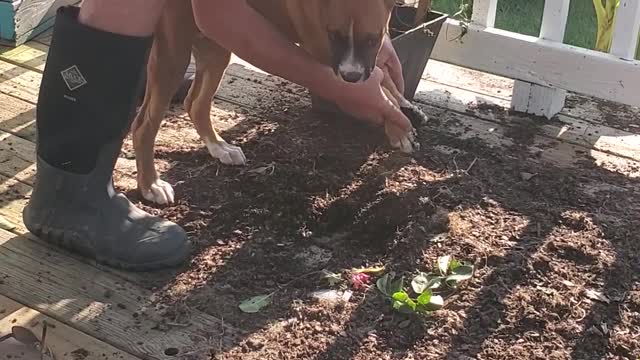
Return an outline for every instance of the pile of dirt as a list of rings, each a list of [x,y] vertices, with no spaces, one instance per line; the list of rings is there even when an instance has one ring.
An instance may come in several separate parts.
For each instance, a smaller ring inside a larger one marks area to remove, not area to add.
[[[640,286],[640,241],[636,232],[640,224],[638,182],[587,163],[570,169],[560,169],[531,158],[526,146],[493,147],[474,139],[464,140],[426,128],[421,130],[421,151],[411,157],[389,151],[380,132],[339,118],[312,114],[306,104],[283,104],[275,91],[271,98],[262,98],[258,109],[240,109],[232,103],[217,101],[226,140],[242,146],[251,164],[246,168],[224,167],[211,159],[188,122],[177,112],[163,127],[156,152],[166,179],[175,185],[177,204],[162,209],[140,202],[145,209],[182,224],[194,241],[199,252],[173,282],[158,290],[159,299],[173,311],[202,310],[246,332],[231,347],[210,346],[219,359],[553,359],[628,359],[640,356]],[[433,269],[436,258],[448,254],[476,265],[476,275],[447,298],[444,310],[420,317],[397,314],[375,288],[356,292],[346,304],[330,305],[313,300],[310,293],[323,287],[315,276],[294,280],[302,275],[325,268],[332,271],[384,264],[390,270],[409,275]],[[268,307],[253,315],[240,312],[237,304],[252,296],[270,293],[285,284]],[[455,114],[444,113],[438,122],[455,121]],[[141,199],[135,191],[129,193],[133,200]]]

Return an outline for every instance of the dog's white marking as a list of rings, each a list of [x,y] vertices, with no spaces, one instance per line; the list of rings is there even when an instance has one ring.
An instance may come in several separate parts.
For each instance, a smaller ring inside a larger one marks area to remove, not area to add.
[[[405,137],[401,139],[396,142],[391,143],[391,147],[398,149],[403,152],[408,154],[412,153],[420,148],[420,144],[415,140],[415,130],[413,130]]]
[[[154,183],[153,182],[148,190],[143,190],[142,193],[143,196],[146,200],[156,204],[163,205],[170,204],[174,202],[175,194],[171,184],[159,179],[157,179]]]
[[[350,25],[350,28],[348,36],[348,49],[347,54],[341,61],[338,67],[339,73],[342,75],[357,73],[361,75],[359,81],[364,75],[365,69],[363,65],[357,61],[355,54],[354,24],[353,20]]]
[[[231,145],[225,142],[221,142],[206,140],[205,143],[207,148],[209,152],[213,158],[217,159],[226,165],[246,165],[246,158],[241,148],[237,146]]]

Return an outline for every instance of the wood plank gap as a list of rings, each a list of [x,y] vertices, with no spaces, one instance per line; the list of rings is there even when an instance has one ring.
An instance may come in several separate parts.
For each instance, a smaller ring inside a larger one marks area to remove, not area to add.
[[[85,359],[120,360],[139,360],[139,358],[118,349],[75,328],[67,325],[59,321],[6,296],[0,295],[0,331],[4,332],[14,326],[21,326],[33,332],[39,340],[46,322],[47,330],[45,344],[53,353],[56,359],[69,359],[81,357]],[[36,350],[25,353],[23,349],[14,346],[13,351],[10,344],[0,343],[0,353],[9,358],[21,359],[32,354],[34,359],[39,357]]]

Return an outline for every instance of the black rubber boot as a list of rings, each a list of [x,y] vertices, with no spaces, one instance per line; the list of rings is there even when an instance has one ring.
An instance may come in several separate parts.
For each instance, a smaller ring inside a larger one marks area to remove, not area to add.
[[[77,22],[78,7],[63,7],[58,11],[51,45],[41,85],[37,110],[38,150],[37,171],[33,193],[23,213],[23,220],[29,231],[45,240],[102,263],[132,271],[144,271],[177,266],[190,256],[190,244],[182,228],[175,224],[150,215],[135,207],[125,196],[114,191],[112,180],[112,173],[125,136],[135,113],[136,96],[139,92],[150,45],[152,39],[131,37],[98,31]]]

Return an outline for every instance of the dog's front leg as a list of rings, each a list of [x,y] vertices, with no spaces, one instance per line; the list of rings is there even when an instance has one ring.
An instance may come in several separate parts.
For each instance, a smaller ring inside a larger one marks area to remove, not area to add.
[[[246,158],[241,148],[226,142],[218,133],[212,125],[211,114],[212,100],[219,87],[221,81],[230,62],[231,53],[214,42],[200,35],[194,40],[193,53],[196,63],[196,76],[184,103],[186,109],[199,135],[204,142],[211,156],[217,159],[225,165],[246,165]]]

